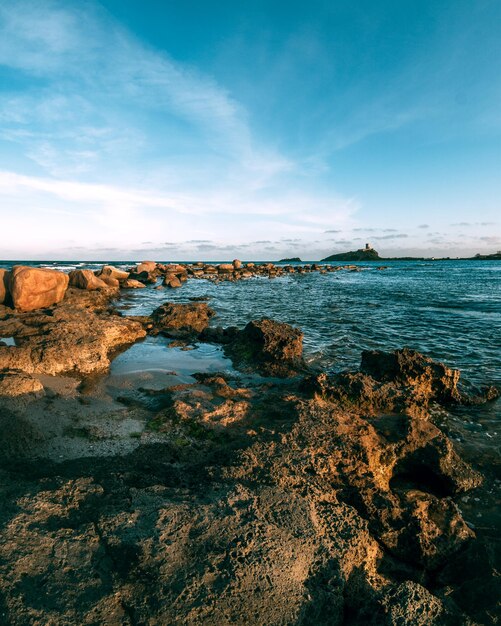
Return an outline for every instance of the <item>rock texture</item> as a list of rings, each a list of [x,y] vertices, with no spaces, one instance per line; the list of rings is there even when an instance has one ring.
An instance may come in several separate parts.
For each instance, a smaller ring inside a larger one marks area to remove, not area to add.
[[[74,270],[69,273],[69,285],[77,288],[89,290],[104,289],[109,288],[109,285],[99,278],[90,270]]]
[[[8,276],[8,288],[14,307],[22,311],[31,311],[47,307],[59,302],[63,299],[67,288],[69,280],[68,275],[58,271],[54,270],[35,268],[23,266],[14,266]]]
[[[239,331],[235,329],[219,330],[219,337],[216,332],[206,334],[206,338],[213,341],[218,340],[225,345],[225,351],[235,361],[237,365],[251,367],[266,375],[283,377],[294,375],[305,368],[303,357],[303,332],[287,324],[264,318],[249,322],[243,330]]]
[[[260,624],[411,626],[484,623],[488,613],[466,600],[450,570],[445,584],[438,581],[450,563],[466,557],[475,543],[475,532],[465,523],[453,497],[479,484],[479,475],[458,458],[444,434],[420,413],[366,415],[309,389],[299,394],[296,383],[242,385],[219,374],[200,374],[195,384],[141,392],[152,412],[149,428],[156,433],[156,443],[139,445],[135,452],[126,456],[52,464],[17,463],[15,471],[0,463],[2,507],[0,514],[0,590],[2,619],[14,626],[31,623],[187,624],[191,625]],[[469,583],[480,585],[477,569],[472,569]]]
[[[111,313],[109,309],[109,295],[95,291],[69,290],[66,299],[48,311],[17,314],[6,308],[0,315],[0,336],[15,336],[16,346],[0,346],[0,370],[19,370],[27,373],[54,374],[65,372],[89,373],[106,370],[110,363],[110,355],[118,348],[135,342],[146,334],[140,323]]]
[[[190,338],[195,337],[208,327],[210,319],[216,314],[205,302],[196,302],[184,304],[172,303],[167,302],[159,307],[152,313],[151,318],[153,325],[153,333],[162,333],[175,338]]]

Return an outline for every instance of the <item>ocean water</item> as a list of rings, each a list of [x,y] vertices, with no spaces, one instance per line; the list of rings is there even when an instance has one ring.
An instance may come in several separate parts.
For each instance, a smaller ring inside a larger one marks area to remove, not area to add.
[[[213,283],[205,280],[191,279],[178,290],[165,289],[156,290],[150,285],[146,289],[125,291],[119,305],[124,314],[146,315],[165,301],[186,302],[191,298],[205,296],[217,315],[212,321],[213,325],[243,327],[249,320],[268,317],[298,326],[304,333],[305,357],[312,366],[337,371],[358,366],[363,349],[381,349],[390,350],[406,346],[420,351],[451,366],[461,370],[463,381],[478,385],[489,383],[501,385],[501,263],[497,261],[452,261],[386,261],[387,269],[378,271],[375,264],[357,263],[362,272],[342,271],[324,274],[289,275],[272,279],[260,277],[240,281]],[[55,268],[68,271],[76,267],[98,269],[102,262],[29,262],[34,266]],[[0,262],[0,267],[8,267],[18,262]],[[132,263],[112,263],[118,267],[130,267]]]

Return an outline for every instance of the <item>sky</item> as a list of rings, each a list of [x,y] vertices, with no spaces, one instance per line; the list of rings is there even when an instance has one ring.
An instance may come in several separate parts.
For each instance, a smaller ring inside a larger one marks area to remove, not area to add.
[[[372,244],[383,256],[467,256],[501,250],[501,2],[497,0],[252,0],[53,0],[0,0],[0,259],[105,259],[109,260],[276,259],[295,256],[310,260]]]

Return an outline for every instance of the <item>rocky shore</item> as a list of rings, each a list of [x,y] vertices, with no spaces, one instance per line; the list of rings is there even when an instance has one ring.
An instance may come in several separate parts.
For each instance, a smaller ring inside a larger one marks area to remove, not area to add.
[[[436,416],[451,407],[470,406],[497,399],[498,391],[491,386],[466,393],[460,385],[460,372],[408,349],[362,352],[359,370],[337,373],[310,371],[303,358],[302,330],[270,319],[253,320],[244,327],[218,327],[216,312],[204,302],[164,303],[149,316],[124,317],[115,307],[122,291],[160,282],[158,287],[179,288],[187,279],[232,280],[289,273],[337,271],[331,266],[281,266],[234,263],[163,265],[146,261],[126,272],[106,265],[97,273],[79,269],[69,274],[21,267],[0,274],[0,463],[0,623],[18,626],[29,624],[205,624],[306,624],[442,625],[495,623],[499,593],[496,543],[465,519],[461,499],[482,492],[483,477],[440,428]],[[165,338],[166,344],[207,343],[218,345],[234,364],[236,374],[194,373],[189,383],[133,386],[127,383],[113,396],[106,387],[110,363],[120,352],[148,337]],[[76,452],[47,453],[55,436],[73,441]],[[123,435],[124,422],[135,427]]]

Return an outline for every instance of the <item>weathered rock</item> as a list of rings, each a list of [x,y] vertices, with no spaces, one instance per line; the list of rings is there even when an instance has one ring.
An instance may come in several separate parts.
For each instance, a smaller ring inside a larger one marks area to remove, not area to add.
[[[34,395],[38,397],[43,394],[44,389],[42,383],[37,379],[25,373],[16,371],[8,371],[6,372],[0,373],[0,397],[15,397],[27,395]]]
[[[136,273],[140,273],[144,271],[148,273],[150,273],[154,272],[157,268],[157,263],[153,261],[142,261],[141,263],[137,265],[134,271]]]
[[[69,285],[81,289],[93,290],[100,289],[105,289],[109,287],[104,281],[99,278],[90,270],[77,269],[70,272],[69,275]]]
[[[177,276],[168,274],[165,278],[163,282],[163,286],[166,286],[170,288],[178,288],[182,286],[182,284],[180,280]]]
[[[267,375],[288,376],[293,375],[305,367],[302,355],[303,345],[302,346],[303,334],[300,330],[284,323],[264,318],[263,319],[249,322],[243,330],[239,332],[233,341],[225,347],[230,356],[238,363],[252,365]]]
[[[361,370],[381,382],[395,382],[402,385],[412,387],[415,395],[420,395],[444,403],[461,401],[461,395],[457,387],[460,375],[460,371],[449,368],[442,363],[436,362],[415,351],[404,348],[390,353],[379,351],[364,351],[362,355]]]
[[[120,285],[121,288],[126,289],[139,289],[146,288],[146,286],[143,282],[130,278],[126,279],[128,280],[123,281]]]
[[[116,278],[111,275],[101,274],[99,277],[107,286],[113,289],[118,290],[120,286],[120,281]]]
[[[240,260],[236,259],[232,261],[232,264],[234,269],[236,270],[240,270],[242,267],[242,263]]]
[[[0,304],[3,304],[7,298],[8,292],[7,284],[8,280],[8,272],[6,269],[0,268]]]
[[[48,307],[59,302],[63,299],[68,286],[69,278],[67,274],[54,270],[28,267],[24,266],[14,266],[12,270],[8,275],[8,279],[9,291],[14,307],[21,311],[31,311],[42,308]]]
[[[217,266],[217,269],[218,273],[223,274],[228,274],[233,273],[235,268],[234,268],[233,264],[221,264]]]
[[[105,265],[97,274],[97,276],[104,280],[104,277],[110,277],[115,279],[119,281],[122,280],[126,280],[129,276],[129,272],[124,271],[109,265]]]
[[[210,319],[216,314],[205,302],[200,302],[185,304],[171,303],[167,302],[159,307],[152,313],[151,318],[154,324],[154,332],[161,332],[171,337],[178,338],[187,338],[195,336],[199,334],[208,327]]]
[[[54,307],[49,316],[42,313],[21,314],[17,316],[15,327],[16,346],[0,346],[0,370],[20,370],[27,373],[57,374],[67,372],[87,373],[105,371],[110,363],[110,357],[117,348],[130,344],[145,336],[146,332],[139,322],[117,315],[111,314],[107,311],[109,295],[101,291],[70,290],[64,301]],[[7,319],[0,322],[0,336],[4,334],[3,327],[12,330],[12,320]]]

